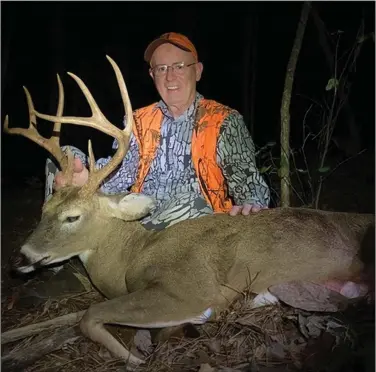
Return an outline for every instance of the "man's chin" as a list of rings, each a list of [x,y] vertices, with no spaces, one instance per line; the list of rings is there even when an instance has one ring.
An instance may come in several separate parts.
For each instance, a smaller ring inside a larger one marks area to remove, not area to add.
[[[169,106],[175,106],[175,105],[179,106],[183,105],[184,99],[184,97],[182,97],[182,92],[178,90],[174,91],[168,91],[165,96],[167,98],[164,100],[168,107]]]

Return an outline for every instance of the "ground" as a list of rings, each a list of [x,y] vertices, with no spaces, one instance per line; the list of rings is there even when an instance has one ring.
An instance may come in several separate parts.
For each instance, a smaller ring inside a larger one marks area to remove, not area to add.
[[[331,315],[314,314],[282,306],[272,307],[262,312],[253,312],[238,303],[235,311],[225,314],[221,325],[208,325],[195,330],[190,334],[185,331],[185,339],[179,337],[154,349],[153,356],[149,356],[149,370],[226,371],[217,365],[227,366],[231,370],[279,371],[284,370],[303,370],[300,358],[303,354],[304,368],[308,371],[374,371],[374,315],[373,306],[350,307],[347,313]],[[11,272],[9,260],[39,221],[43,197],[43,180],[30,178],[24,179],[8,177],[2,179],[2,248],[1,252],[2,282],[2,327],[3,331],[73,312],[86,309],[90,303],[104,300],[90,285],[82,274],[79,263],[73,263],[77,269],[74,283],[65,283],[56,293],[34,296],[33,288],[40,282],[51,277],[52,273],[45,271],[24,278],[16,276]],[[374,213],[374,154],[366,153],[342,166],[326,181],[321,200],[321,208],[331,210]],[[73,342],[28,367],[25,371],[119,371],[121,364],[96,345],[80,337]],[[127,333],[128,341],[144,355],[149,355],[151,346],[149,339],[135,341],[132,334]],[[38,340],[39,335],[32,339],[2,346],[4,354],[14,347],[25,347]],[[76,294],[73,289],[77,290],[77,282],[82,287]],[[142,347],[146,340],[147,347]]]

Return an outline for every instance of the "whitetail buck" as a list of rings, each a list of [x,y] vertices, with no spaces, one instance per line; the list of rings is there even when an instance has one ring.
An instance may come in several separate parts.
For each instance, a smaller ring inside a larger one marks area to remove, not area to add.
[[[158,232],[146,230],[138,220],[148,214],[155,203],[146,195],[130,193],[108,196],[98,190],[101,184],[121,163],[127,151],[133,122],[132,108],[121,72],[113,60],[107,57],[115,71],[128,120],[124,131],[111,124],[103,115],[85,84],[77,76],[69,74],[75,79],[90,105],[92,116],[88,118],[62,116],[64,95],[62,84],[58,76],[59,100],[57,116],[44,115],[35,111],[30,95],[25,88],[30,116],[30,129],[9,129],[7,116],[5,120],[5,130],[9,133],[23,135],[47,149],[59,162],[64,173],[72,175],[72,156],[65,156],[59,145],[60,123],[93,127],[117,139],[119,146],[111,162],[103,169],[94,169],[94,157],[89,141],[90,175],[88,182],[82,188],[68,185],[54,193],[53,197],[44,204],[40,223],[22,247],[17,262],[18,270],[23,272],[78,256],[82,261],[93,284],[108,300],[90,307],[81,321],[82,332],[93,341],[103,344],[114,355],[129,361],[128,367],[141,363],[140,359],[129,353],[105,328],[105,323],[144,328],[161,328],[187,323],[200,324],[208,320],[215,320],[219,313],[252,282],[251,290],[256,294],[255,305],[262,305],[270,286],[291,281],[308,281],[318,283],[360,281],[365,267],[361,255],[374,253],[373,243],[366,245],[369,251],[362,252],[367,231],[374,232],[374,216],[365,214],[336,213],[300,208],[272,209],[249,215],[232,217],[226,214],[216,214],[182,222]],[[49,140],[40,136],[36,129],[36,117],[54,122],[54,135]]]

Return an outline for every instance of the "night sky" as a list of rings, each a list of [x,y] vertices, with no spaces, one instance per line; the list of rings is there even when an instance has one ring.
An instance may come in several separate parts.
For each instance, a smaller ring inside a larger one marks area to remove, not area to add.
[[[65,115],[90,115],[87,103],[76,83],[65,72],[74,72],[86,83],[100,107],[109,120],[120,126],[122,122],[123,109],[114,73],[105,56],[109,55],[116,61],[123,73],[134,109],[147,105],[159,99],[142,56],[147,44],[162,33],[173,31],[185,34],[192,40],[204,65],[204,73],[197,90],[203,95],[239,110],[246,117],[246,123],[250,127],[245,104],[245,93],[252,77],[256,77],[256,87],[254,95],[255,111],[252,133],[257,146],[279,139],[280,107],[286,68],[294,38],[302,6],[300,2],[68,2],[2,2],[2,110],[1,117],[2,123],[6,114],[10,114],[10,126],[26,127],[28,123],[27,105],[22,88],[23,84],[30,90],[36,109],[44,113],[54,114],[57,103],[56,72],[61,75],[65,89]],[[291,127],[299,126],[310,103],[305,97],[321,98],[330,75],[319,43],[316,29],[310,17],[307,27],[297,68],[291,108]],[[363,138],[367,146],[374,146],[374,40],[365,43],[358,60],[358,67],[354,75],[350,100],[355,113],[362,125]],[[365,22],[365,34],[374,31],[374,2],[315,2],[316,6],[330,33],[342,29],[344,48],[351,46],[363,15]],[[46,151],[24,138],[2,134],[2,176],[35,175],[43,175]],[[92,138],[96,157],[110,155],[112,139],[93,130],[69,125],[63,128],[62,144],[72,144],[86,151],[88,138]],[[53,125],[39,120],[42,134],[48,134]],[[253,68],[247,54],[256,61]]]

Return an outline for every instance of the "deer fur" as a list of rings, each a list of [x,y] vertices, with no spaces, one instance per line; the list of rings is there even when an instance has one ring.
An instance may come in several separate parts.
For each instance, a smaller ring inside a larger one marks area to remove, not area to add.
[[[17,269],[22,272],[68,259],[74,256],[80,257],[94,286],[110,300],[92,305],[81,321],[81,328],[84,334],[107,347],[114,355],[130,360],[130,367],[139,364],[140,360],[132,355],[104,328],[104,324],[116,324],[144,328],[159,328],[173,326],[189,322],[199,324],[217,317],[237,295],[251,285],[252,292],[262,294],[272,285],[294,281],[324,282],[330,280],[351,280],[364,271],[365,264],[362,260],[362,243],[368,229],[374,230],[374,216],[366,214],[339,213],[300,208],[270,209],[246,216],[240,215],[234,217],[226,214],[216,214],[178,223],[162,231],[147,231],[138,220],[148,214],[154,207],[153,199],[141,194],[126,194],[107,196],[98,192],[90,198],[80,196],[78,187],[69,186],[58,191],[44,206],[41,221],[21,249],[22,262]],[[373,246],[368,243],[367,250],[374,250]]]

